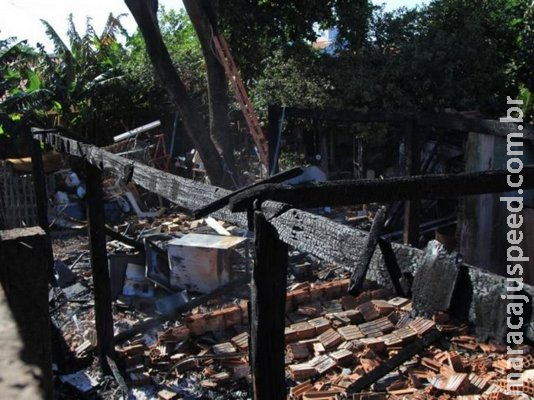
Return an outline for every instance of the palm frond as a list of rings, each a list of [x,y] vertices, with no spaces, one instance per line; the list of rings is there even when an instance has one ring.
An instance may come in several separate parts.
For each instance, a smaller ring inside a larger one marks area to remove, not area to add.
[[[53,27],[45,20],[41,18],[41,21],[45,27],[45,32],[49,39],[53,42],[55,49],[56,53],[61,54],[71,53],[68,47],[57,33]]]
[[[127,32],[122,25],[120,19],[128,15],[124,13],[115,17],[111,12],[108,17],[100,38],[102,40],[106,38],[110,37],[115,39],[118,32],[128,37]]]
[[[27,109],[35,109],[42,108],[54,96],[54,93],[47,89],[40,89],[29,92],[27,91],[22,91],[15,94],[7,97],[2,103],[2,108],[8,112],[12,112],[19,111]]]
[[[67,36],[69,37],[70,45],[74,52],[74,47],[79,47],[81,45],[82,39],[77,30],[75,26],[73,18],[73,14],[71,13],[68,18],[68,25]]]

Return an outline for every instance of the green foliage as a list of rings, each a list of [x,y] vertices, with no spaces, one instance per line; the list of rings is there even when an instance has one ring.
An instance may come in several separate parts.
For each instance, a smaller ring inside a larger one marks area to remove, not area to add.
[[[442,110],[448,108],[460,110],[478,110],[491,117],[498,117],[505,106],[506,96],[516,96],[521,82],[528,88],[534,85],[534,80],[531,67],[534,63],[534,35],[533,6],[526,0],[434,0],[427,6],[414,9],[402,8],[392,12],[385,12],[383,8],[366,8],[364,3],[351,2],[352,13],[356,12],[359,3],[360,17],[367,16],[367,23],[356,18],[344,22],[339,28],[337,51],[332,55],[314,56],[300,50],[294,45],[282,46],[283,54],[273,52],[261,60],[253,85],[256,101],[262,106],[272,102],[279,104],[341,108],[348,109],[377,108],[381,109]],[[358,26],[365,26],[367,30],[363,40],[351,39],[350,32]],[[326,14],[323,25],[328,26],[341,19],[334,11],[333,16]],[[341,9],[345,3],[337,1],[335,10]],[[250,60],[257,62],[254,54]]]
[[[158,14],[161,33],[172,60],[182,80],[191,93],[203,104],[207,105],[206,69],[199,42],[193,27],[185,10],[176,11],[172,10],[167,11],[164,7],[160,7]],[[128,55],[121,64],[125,70],[131,82],[135,82],[136,88],[135,101],[149,112],[153,114],[174,113],[175,111],[165,92],[156,80],[141,33],[137,31],[128,38],[127,47]]]
[[[368,21],[373,9],[370,1],[366,0],[289,0],[220,0],[221,25],[228,40],[245,78],[252,79],[256,77],[261,73],[263,61],[270,57],[276,51],[282,50],[291,53],[295,48],[298,54],[300,45],[316,41],[318,34],[318,27],[324,29],[336,27],[339,31],[338,43],[339,49],[357,49],[368,39]]]
[[[533,105],[534,81],[534,5],[527,0],[434,0],[424,7],[387,12],[365,0],[220,0],[220,29],[227,38],[258,112],[263,117],[269,104],[318,108],[410,110],[476,109],[491,117],[498,117],[505,108],[506,95],[525,100],[525,115],[534,119]],[[155,77],[140,32],[128,34],[121,25],[121,16],[110,15],[103,31],[98,34],[89,19],[83,32],[78,30],[70,16],[66,42],[45,20],[42,24],[55,49],[51,55],[42,48],[34,49],[13,39],[0,39],[0,136],[22,134],[30,125],[51,126],[57,123],[82,134],[90,141],[102,144],[119,132],[174,113],[175,109]],[[195,31],[185,11],[164,10],[161,6],[158,17],[162,35],[178,73],[195,99],[207,109],[206,67]],[[318,29],[335,28],[339,31],[332,53],[313,49],[311,44],[317,39]]]

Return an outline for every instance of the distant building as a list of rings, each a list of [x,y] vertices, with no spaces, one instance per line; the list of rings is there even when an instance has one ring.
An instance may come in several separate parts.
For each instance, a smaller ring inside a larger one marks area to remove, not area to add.
[[[332,55],[337,51],[336,40],[339,32],[337,27],[327,29],[323,30],[318,30],[318,37],[316,41],[312,44],[313,48],[326,50],[325,52]]]

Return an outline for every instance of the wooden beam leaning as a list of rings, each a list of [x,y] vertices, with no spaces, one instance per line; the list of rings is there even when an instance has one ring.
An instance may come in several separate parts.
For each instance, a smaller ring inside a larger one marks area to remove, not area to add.
[[[378,244],[380,248],[384,260],[384,264],[387,270],[393,286],[397,295],[404,297],[408,296],[408,293],[405,293],[400,281],[402,277],[402,272],[397,261],[391,242],[381,237],[378,240]]]
[[[361,378],[352,383],[347,389],[348,394],[356,393],[367,388],[384,376],[410,359],[422,351],[441,337],[441,333],[436,330],[432,330],[419,339],[407,345],[394,356],[391,358],[383,362],[377,367],[366,374]]]
[[[142,253],[145,253],[145,247],[143,243],[139,242],[134,239],[124,235],[114,229],[110,225],[105,225],[105,231],[106,235],[113,239],[121,242],[136,249],[137,250]]]
[[[297,167],[286,171],[279,173],[268,178],[260,182],[258,182],[241,189],[239,189],[224,196],[220,198],[209,204],[195,210],[194,210],[193,214],[196,219],[204,217],[228,205],[231,198],[237,194],[247,190],[251,189],[260,185],[264,183],[279,183],[292,178],[299,176],[304,172],[302,168]]]
[[[266,219],[262,212],[256,210],[254,214],[255,236],[255,266],[253,272],[251,286],[251,312],[250,317],[251,335],[250,358],[252,376],[253,398],[257,400],[285,400],[287,396],[285,382],[285,338],[284,334],[285,324],[285,309],[288,257],[288,246],[279,239],[276,230]]]
[[[86,162],[87,182],[87,206],[89,242],[91,254],[91,261],[94,289],[95,315],[95,321],[97,336],[99,358],[100,364],[103,370],[109,374],[110,368],[107,362],[107,356],[113,356],[114,351],[113,338],[113,326],[111,288],[107,257],[102,182],[101,172],[99,168]]]
[[[399,200],[449,198],[487,193],[507,192],[511,189],[507,183],[508,170],[493,170],[489,171],[466,173],[387,178],[380,180],[353,180],[317,183],[295,187],[282,184],[265,184],[239,194],[232,198],[230,202],[230,209],[235,212],[244,210],[257,199],[262,202],[268,200],[285,203],[297,208],[310,208],[326,206],[340,206],[378,202],[388,203]],[[524,167],[522,171],[523,180],[522,189],[534,189],[534,166],[530,165]]]
[[[361,252],[361,256],[356,261],[352,272],[350,284],[349,283],[348,293],[353,296],[357,296],[361,289],[364,281],[381,232],[386,221],[387,215],[387,207],[381,207],[376,214],[369,233],[366,243]]]

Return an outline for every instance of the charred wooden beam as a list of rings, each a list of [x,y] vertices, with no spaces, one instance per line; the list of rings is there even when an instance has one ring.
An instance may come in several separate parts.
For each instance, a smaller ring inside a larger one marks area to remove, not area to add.
[[[493,120],[470,117],[460,114],[432,112],[418,112],[377,110],[363,111],[324,109],[305,109],[301,108],[287,107],[285,110],[286,117],[305,118],[315,120],[326,120],[342,122],[365,123],[381,123],[400,124],[410,120],[415,121],[417,125],[422,126],[453,130],[465,132],[471,132],[484,133],[499,136],[505,136],[511,132],[518,132],[516,123],[504,123],[497,120]],[[524,126],[522,131],[526,140],[534,141],[534,129]],[[282,108],[273,106],[274,113]]]
[[[268,125],[267,132],[269,144],[269,172],[273,173],[278,173],[278,154],[276,154],[276,149],[278,142],[281,138],[280,139],[279,135],[281,112],[281,108],[276,106],[268,106]]]
[[[292,178],[299,176],[303,173],[303,168],[297,167],[286,171],[282,172],[272,176],[264,180],[235,191],[227,195],[220,198],[209,204],[197,209],[193,211],[193,216],[198,219],[206,216],[212,213],[221,209],[229,204],[231,198],[237,194],[242,192],[253,188],[265,183],[280,183]]]
[[[101,170],[97,167],[86,162],[87,182],[87,204],[88,226],[89,242],[91,254],[91,263],[94,286],[95,318],[97,337],[99,358],[100,364],[104,371],[110,372],[110,368],[107,362],[107,357],[112,356],[114,352],[113,339],[113,325],[111,288],[107,257],[105,227],[103,194]]]
[[[392,243],[382,237],[378,239],[378,244],[382,253],[384,263],[390,277],[393,286],[397,295],[405,297],[409,294],[404,293],[400,280],[402,276],[402,272],[400,268],[395,254],[393,250]]]
[[[142,253],[146,252],[145,251],[145,247],[143,243],[139,242],[134,239],[124,235],[111,227],[105,224],[105,234],[113,239],[121,242],[125,244],[134,248]]]
[[[243,192],[230,199],[230,209],[235,212],[244,210],[257,199],[262,202],[268,200],[282,202],[298,208],[309,208],[327,206],[340,206],[378,202],[386,203],[399,200],[452,198],[477,194],[505,192],[510,190],[507,180],[508,171],[504,170],[464,173],[390,178],[379,180],[353,180],[319,183],[294,187],[282,184],[266,184]],[[527,166],[522,169],[523,180],[522,189],[534,189],[534,166]]]
[[[376,214],[364,247],[363,248],[360,256],[355,262],[351,277],[351,281],[349,285],[348,293],[353,296],[357,296],[361,289],[366,276],[367,272],[381,232],[385,223],[387,215],[387,210],[385,207],[381,207]]]
[[[441,337],[441,333],[436,330],[432,330],[420,339],[405,346],[398,354],[383,362],[377,367],[363,376],[348,387],[347,392],[349,394],[356,393],[367,388],[380,379],[413,357],[421,352],[427,347],[436,341]]]
[[[285,324],[285,309],[288,257],[288,246],[279,239],[276,230],[266,219],[262,212],[256,211],[254,215],[255,235],[255,266],[253,271],[251,287],[251,313],[250,317],[251,333],[250,355],[252,375],[253,398],[259,400],[283,400],[287,398],[285,383],[285,364],[284,360],[285,338],[284,334]]]

